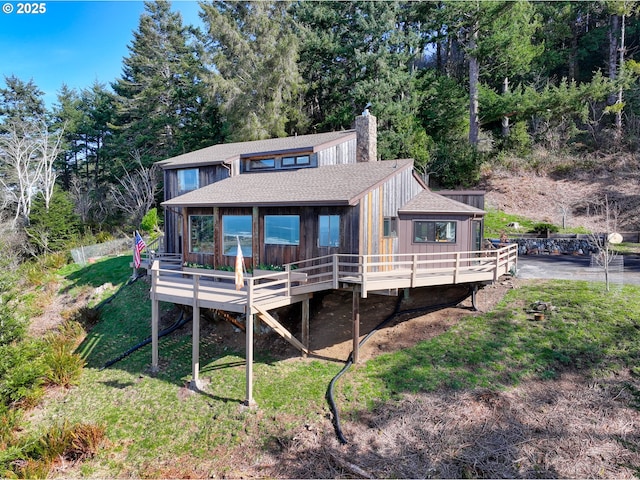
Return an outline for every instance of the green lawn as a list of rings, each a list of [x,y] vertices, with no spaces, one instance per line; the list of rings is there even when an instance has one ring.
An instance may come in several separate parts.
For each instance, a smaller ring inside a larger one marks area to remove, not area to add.
[[[341,370],[342,364],[319,360],[275,360],[258,351],[255,366],[254,396],[259,409],[243,409],[245,370],[243,355],[217,342],[213,334],[201,338],[201,377],[206,381],[202,391],[194,394],[184,388],[191,374],[191,339],[188,326],[160,340],[161,373],[150,375],[151,352],[149,344],[108,369],[100,369],[104,363],[150,335],[150,306],[147,283],[141,280],[125,288],[102,309],[101,319],[78,348],[88,364],[79,385],[44,403],[37,420],[26,427],[25,434],[41,431],[62,419],[104,425],[109,442],[94,459],[86,460],[77,474],[105,477],[151,475],[158,464],[169,464],[177,458],[206,459],[216,450],[251,444],[267,446],[275,436],[284,436],[299,425],[316,424],[328,425],[325,393],[331,378]],[[602,285],[583,282],[553,281],[532,283],[511,291],[492,313],[464,318],[446,333],[408,349],[380,356],[349,371],[336,386],[336,400],[346,419],[383,402],[391,401],[404,393],[481,387],[500,390],[530,379],[549,379],[570,368],[595,377],[628,368],[640,376],[640,287],[627,285],[607,294]],[[109,275],[116,286],[125,283],[128,272],[112,259],[85,268],[65,271],[70,285],[105,283],[95,275]],[[526,308],[537,299],[552,303],[558,310],[542,322],[533,321]],[[162,304],[165,313],[171,306]]]

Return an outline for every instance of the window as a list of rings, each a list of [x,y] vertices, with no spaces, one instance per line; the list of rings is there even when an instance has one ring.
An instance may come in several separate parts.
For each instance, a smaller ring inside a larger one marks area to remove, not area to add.
[[[214,219],[213,215],[189,215],[189,230],[190,234],[189,251],[193,253],[214,253]]]
[[[383,221],[384,221],[383,226],[383,237],[397,237],[397,217],[385,217]]]
[[[274,157],[269,159],[251,160],[250,163],[250,170],[270,169],[274,169],[275,167],[275,161]]]
[[[199,171],[196,167],[196,169],[192,169],[178,170],[177,174],[178,178],[178,194],[182,194],[199,188]]]
[[[418,243],[433,242],[439,242],[456,243],[456,221],[414,221],[414,242]]]
[[[237,243],[239,239],[244,257],[252,257],[252,217],[249,215],[226,215],[222,217],[223,243],[223,255],[228,256],[236,256],[237,252]]]
[[[283,167],[288,167],[306,165],[310,165],[310,158],[307,154],[303,156],[291,157],[283,157],[281,163]]]
[[[319,215],[319,240],[318,245],[321,247],[336,247],[340,246],[340,215]]]
[[[282,245],[299,245],[300,237],[300,221],[298,215],[265,215],[265,244]]]

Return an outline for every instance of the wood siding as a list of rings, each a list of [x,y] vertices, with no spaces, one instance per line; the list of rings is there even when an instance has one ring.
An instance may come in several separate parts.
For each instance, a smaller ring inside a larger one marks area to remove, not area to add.
[[[218,207],[210,208],[192,208],[184,209],[182,227],[188,233],[188,215],[214,215],[214,234],[215,250],[213,254],[193,253],[189,252],[188,237],[185,232],[183,243],[184,261],[216,267],[223,266],[234,266],[235,258],[223,255],[222,246],[223,239],[222,230],[222,216],[227,215],[251,215],[253,219],[253,255],[250,257],[245,254],[245,266],[256,268],[260,265],[280,265],[336,253],[347,254],[358,253],[358,209],[354,207],[293,207],[233,208]],[[265,215],[300,215],[300,238],[299,245],[265,245]],[[318,215],[340,215],[340,247],[322,247],[318,246],[319,230]]]
[[[356,140],[353,139],[317,152],[317,161],[319,167],[329,165],[348,164],[356,162]]]
[[[383,225],[385,217],[398,217],[398,210],[424,189],[414,176],[412,170],[408,169],[394,176],[378,188],[371,191],[360,202],[361,219],[360,234],[360,253],[374,255],[378,254],[385,255],[391,255],[399,253],[399,243],[400,231],[396,237],[384,237]]]
[[[400,217],[398,227],[399,249],[399,253],[436,253],[445,252],[468,251],[474,250],[472,235],[472,217],[461,215],[443,214],[439,215],[435,214],[404,214]],[[418,221],[456,221],[456,243],[434,242],[414,242],[413,222]]]
[[[187,219],[181,218],[182,212],[178,209],[171,209],[165,208],[164,215],[165,248],[168,253],[180,253],[188,251],[181,248],[183,243],[181,240],[183,229],[183,223]],[[229,170],[221,164],[197,167],[199,171],[199,188],[203,187],[229,177]],[[164,172],[164,200],[166,201],[178,196],[178,169],[166,169]],[[195,167],[189,167],[186,169],[197,168]]]

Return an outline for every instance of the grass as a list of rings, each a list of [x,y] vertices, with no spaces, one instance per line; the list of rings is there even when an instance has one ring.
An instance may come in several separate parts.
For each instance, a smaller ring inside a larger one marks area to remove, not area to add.
[[[620,290],[607,294],[601,284],[581,282],[551,281],[533,283],[519,289],[510,291],[500,305],[490,314],[465,319],[446,333],[409,349],[377,357],[366,365],[352,382],[377,384],[383,399],[404,392],[433,391],[443,388],[464,389],[483,388],[500,389],[515,385],[527,379],[553,379],[562,371],[571,368],[596,377],[625,368],[632,369],[640,365],[640,289],[636,286],[625,286]],[[550,302],[558,309],[541,322],[533,321],[525,307],[538,300]]]
[[[198,464],[232,448],[257,445],[267,449],[275,438],[288,437],[297,428],[309,424],[327,425],[328,408],[325,399],[326,386],[343,365],[320,360],[280,361],[268,356],[268,352],[256,352],[254,371],[254,397],[260,409],[243,409],[245,381],[244,355],[218,342],[214,331],[202,336],[200,348],[202,391],[195,393],[184,388],[191,376],[191,342],[189,325],[160,340],[160,373],[150,374],[151,349],[147,345],[108,369],[100,369],[104,363],[150,335],[150,307],[147,284],[141,280],[125,288],[103,308],[101,318],[78,349],[87,365],[78,385],[64,393],[63,401],[51,399],[43,405],[38,419],[25,428],[24,436],[47,432],[63,417],[67,422],[104,426],[108,444],[79,468],[82,475],[106,477],[127,476],[153,476],[178,460]],[[336,400],[345,416],[352,416],[409,392],[428,392],[442,389],[505,388],[530,379],[552,379],[569,368],[596,377],[627,368],[640,373],[640,287],[627,285],[607,294],[600,283],[553,281],[532,283],[510,292],[492,313],[465,318],[446,333],[408,349],[382,355],[350,370],[336,386]],[[69,286],[98,285],[108,281],[121,286],[129,275],[123,260],[112,259],[82,268],[64,269]],[[551,302],[558,310],[541,322],[533,321],[526,307],[538,300]],[[164,315],[175,314],[170,305],[160,304]],[[214,473],[233,476],[232,464],[229,471]],[[105,274],[109,280],[94,277]]]
[[[532,232],[536,224],[541,223],[525,217],[493,209],[486,209],[484,228],[484,234],[485,238],[499,238],[503,232],[509,235]],[[559,228],[558,233],[565,233],[585,234],[590,233],[582,227],[564,229]],[[520,228],[508,227],[509,223],[516,223],[520,225]]]

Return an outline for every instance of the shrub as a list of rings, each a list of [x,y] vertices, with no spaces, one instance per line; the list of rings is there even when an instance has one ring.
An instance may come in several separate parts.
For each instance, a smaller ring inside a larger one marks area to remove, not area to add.
[[[445,188],[468,187],[477,183],[480,177],[480,168],[487,155],[472,146],[465,140],[460,140],[456,141],[441,142],[437,144],[433,160],[426,168],[433,172],[433,176],[439,185]]]
[[[46,209],[43,196],[39,194],[34,200],[29,218],[29,225],[26,229],[31,244],[40,252],[60,251],[66,248],[72,238],[79,233],[79,218],[74,212],[74,205],[68,193],[56,188],[48,209]]]
[[[542,222],[541,223],[537,223],[533,225],[533,232],[538,233],[536,234],[556,233],[559,231],[559,227],[550,223],[546,223]]]
[[[9,408],[6,404],[0,403],[0,451],[7,449],[10,444],[12,444],[15,439],[15,432],[18,427],[23,416],[22,410]],[[1,471],[0,473],[0,477],[2,477]]]
[[[42,341],[34,340],[29,340],[0,347],[0,401],[6,404],[20,405],[26,408],[35,406],[44,393],[43,386],[46,370],[46,366],[43,360],[42,352],[45,347]]]
[[[143,218],[141,222],[141,229],[150,234],[157,231],[159,228],[159,224],[160,220],[156,208],[154,207],[147,212]]]
[[[49,344],[47,353],[44,356],[44,361],[46,368],[44,380],[46,384],[68,387],[77,383],[82,373],[85,363],[83,359],[72,351],[72,347],[63,337],[55,337]]]

